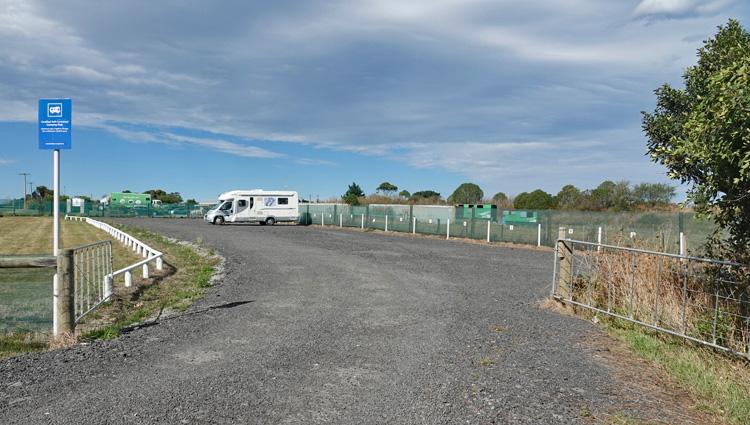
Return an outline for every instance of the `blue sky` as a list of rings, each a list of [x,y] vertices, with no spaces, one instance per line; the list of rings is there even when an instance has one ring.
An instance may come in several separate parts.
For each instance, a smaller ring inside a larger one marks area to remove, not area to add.
[[[498,190],[513,194],[539,188],[555,193],[567,182],[587,189],[604,180],[667,181],[664,169],[649,162],[640,128],[640,111],[654,109],[653,90],[664,82],[679,84],[684,68],[695,63],[696,48],[732,16],[748,26],[750,7],[744,0],[677,0],[413,1],[207,2],[203,1],[49,2],[0,0],[0,198],[20,195],[23,179],[16,174],[30,171],[33,183],[51,185],[52,153],[37,150],[36,121],[38,98],[67,97],[73,98],[73,150],[63,152],[62,183],[67,193],[100,196],[112,191],[160,188],[203,200],[234,188],[285,188],[325,198],[341,195],[353,180],[370,193],[385,179],[408,191],[434,189],[446,196],[463,181],[477,182],[489,197]]]

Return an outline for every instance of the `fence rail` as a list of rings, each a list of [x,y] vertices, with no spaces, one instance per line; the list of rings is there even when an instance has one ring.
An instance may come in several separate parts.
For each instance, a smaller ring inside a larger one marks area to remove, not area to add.
[[[38,255],[16,255],[14,256],[0,256],[0,268],[36,268],[43,267],[56,268],[56,256]]]
[[[112,272],[112,246],[111,241],[107,240],[77,247],[73,249],[73,264],[74,282],[73,289],[74,311],[74,322],[78,323],[88,314],[112,296],[112,282],[110,276]]]
[[[163,253],[153,248],[129,234],[106,223],[88,217],[70,216],[65,215],[65,219],[70,220],[83,221],[95,227],[108,233],[128,248],[133,250],[136,254],[141,255],[144,259],[121,269],[111,272],[108,276],[111,286],[111,282],[116,276],[124,275],[125,284],[126,288],[132,286],[132,271],[141,267],[143,278],[149,278],[149,263],[155,263],[156,269],[163,270]]]
[[[750,359],[750,289],[747,285],[748,267],[732,262],[568,239],[560,237],[557,242],[554,264],[552,296],[561,301],[715,348]]]
[[[58,274],[54,282],[54,314],[53,333],[57,335],[67,332],[73,332],[77,323],[112,296],[114,278],[123,274],[126,287],[132,286],[132,270],[142,267],[144,279],[149,277],[148,263],[155,262],[158,270],[163,268],[163,253],[111,225],[86,217],[65,216],[66,220],[82,221],[108,233],[127,247],[144,257],[144,259],[119,270],[113,271],[112,246],[109,240],[81,246],[71,249],[65,249],[58,258]]]

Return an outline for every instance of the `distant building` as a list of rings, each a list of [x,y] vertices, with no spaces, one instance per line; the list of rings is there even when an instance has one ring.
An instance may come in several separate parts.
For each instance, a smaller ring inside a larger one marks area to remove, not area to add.
[[[151,203],[151,194],[128,193],[118,192],[113,192],[109,197],[111,206],[114,207],[118,206],[122,207],[143,208],[147,208]]]

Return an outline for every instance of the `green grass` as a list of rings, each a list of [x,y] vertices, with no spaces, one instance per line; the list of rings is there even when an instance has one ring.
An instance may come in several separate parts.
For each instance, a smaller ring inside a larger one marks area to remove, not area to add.
[[[95,328],[89,330],[82,334],[83,339],[107,339],[116,337],[123,328],[143,321],[158,314],[165,309],[183,311],[189,307],[193,301],[200,297],[209,285],[219,259],[210,256],[210,252],[205,254],[199,253],[191,247],[170,241],[160,235],[139,228],[123,227],[123,230],[165,254],[164,261],[176,269],[175,273],[155,284],[141,287],[140,290],[129,296],[118,296],[108,305],[102,308]]]
[[[81,327],[82,332],[80,336],[83,340],[110,339],[119,336],[122,328],[142,321],[166,309],[182,311],[188,308],[208,287],[218,261],[209,250],[208,255],[198,253],[191,247],[172,242],[154,233],[134,228],[126,228],[128,233],[165,253],[164,261],[176,269],[174,273],[151,285],[139,287],[137,291],[116,296],[86,317]],[[21,353],[46,349],[52,324],[52,269],[1,269],[0,274],[0,358]],[[32,253],[48,245],[46,237],[52,219],[36,217],[0,218],[0,254],[20,255]],[[85,242],[108,239],[109,235],[85,223],[63,222],[63,241],[73,245],[79,245]],[[113,241],[114,263],[116,269],[136,262],[141,259],[117,241]],[[121,277],[114,282],[116,287],[122,285]]]
[[[15,333],[22,332],[39,332],[50,331],[52,324],[52,278],[55,270],[49,268],[20,268],[16,269],[0,269],[0,334],[11,332]]]
[[[674,381],[693,395],[699,403],[700,408],[725,419],[732,424],[750,424],[750,363],[744,360],[731,358],[707,348],[694,346],[672,337],[662,336],[622,321],[608,319],[606,326],[611,335],[623,342],[635,353],[664,369]]]
[[[54,268],[18,268],[16,269],[0,269],[0,339],[4,333],[22,334],[32,332],[51,332],[52,322],[52,279]],[[0,217],[0,255],[51,254],[53,221],[51,217]],[[61,225],[61,243],[63,247],[72,247],[103,240],[112,239],[110,235],[86,223],[62,220]],[[141,260],[138,256],[118,242],[113,240],[113,266],[117,269]]]
[[[24,332],[20,333],[8,333],[0,336],[0,359],[21,353],[40,351],[46,350],[47,346],[46,336],[28,332]]]

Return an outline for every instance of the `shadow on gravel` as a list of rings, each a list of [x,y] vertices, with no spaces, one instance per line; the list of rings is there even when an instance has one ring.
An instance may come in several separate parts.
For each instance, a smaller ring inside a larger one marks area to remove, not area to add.
[[[194,315],[204,313],[212,310],[233,308],[236,307],[254,302],[256,300],[247,300],[241,301],[228,302],[221,304],[209,306],[198,310],[162,317],[162,311],[155,319],[122,328],[120,332],[123,333],[127,333],[135,330],[154,326],[164,321],[181,317]]]
[[[250,300],[246,301],[242,301],[228,302],[223,304],[207,307],[207,310],[216,309],[220,309],[231,308],[250,303],[254,302],[254,300]]]

